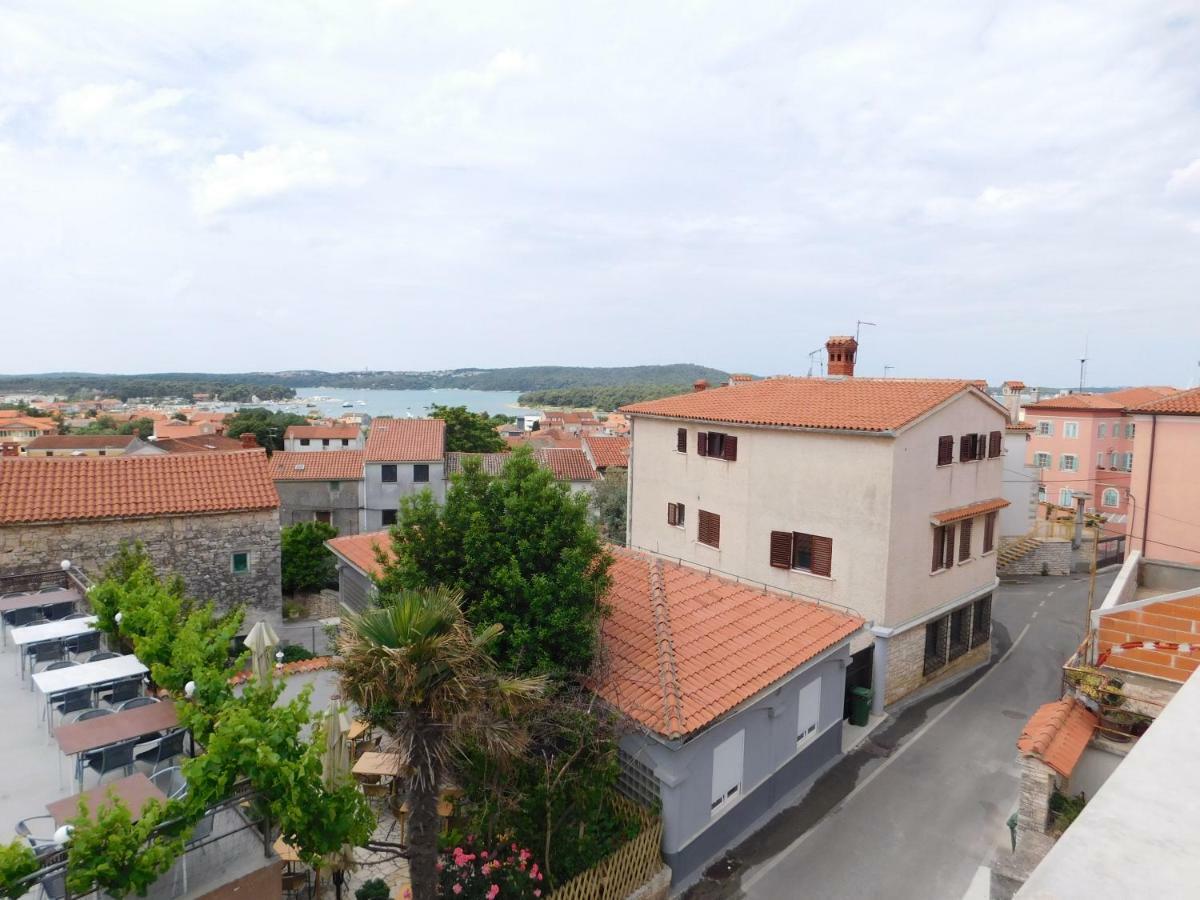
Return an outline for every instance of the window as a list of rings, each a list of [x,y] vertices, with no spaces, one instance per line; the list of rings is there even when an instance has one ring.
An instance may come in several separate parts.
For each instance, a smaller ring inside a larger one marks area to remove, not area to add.
[[[950,465],[953,461],[953,451],[954,439],[952,435],[939,436],[938,442],[937,465],[940,466]]]
[[[971,538],[973,526],[973,519],[966,519],[960,524],[959,554],[958,558],[960,562],[965,562],[971,558]]]
[[[1107,434],[1107,427],[1106,423],[1101,422],[1098,426],[1097,435],[1100,439],[1106,438]]]
[[[697,449],[698,455],[719,458],[729,461],[737,461],[737,436],[716,432],[699,432],[697,436]]]
[[[1040,484],[1038,488],[1038,502],[1046,502],[1047,498],[1047,492],[1046,488],[1044,484]]]
[[[231,571],[234,573],[245,573],[249,571],[249,554],[246,552],[236,552],[231,555]]]
[[[1060,470],[1065,471],[1078,471],[1078,461],[1076,456],[1072,454],[1062,454],[1060,457]]]
[[[338,481],[329,481],[329,488],[331,495],[335,497],[340,494],[341,483]]]
[[[933,528],[933,550],[932,571],[937,571],[952,566],[954,561],[955,535],[955,525],[944,525]]]
[[[744,731],[739,731],[716,747],[713,752],[713,765],[710,809],[714,814],[736,803],[741,790],[743,773]]]
[[[324,447],[328,447],[329,445],[329,439],[325,438],[327,439],[322,439],[322,446]]]
[[[1127,423],[1125,427],[1125,436],[1128,440],[1134,438],[1135,434],[1135,424],[1131,423]]]
[[[719,549],[720,537],[720,516],[701,509],[698,514],[698,532],[697,541]]]
[[[1072,494],[1072,490],[1069,488],[1061,488],[1059,494],[1059,506],[1071,507],[1073,505]]]
[[[1065,422],[1064,427],[1063,436],[1066,438],[1078,438],[1078,422]]]
[[[1110,468],[1115,469],[1119,469],[1120,454],[1114,451],[1110,453]]]
[[[1128,472],[1132,471],[1133,460],[1134,456],[1132,452],[1125,453],[1124,470]]]
[[[332,515],[331,511],[316,511],[314,514],[314,521],[327,524],[331,524]]]
[[[800,747],[816,734],[819,724],[821,701],[821,679],[817,677],[800,689],[798,705],[797,746]]]
[[[1119,491],[1114,488],[1108,488],[1103,491],[1102,496],[1102,505],[1106,507],[1113,508],[1119,507],[1120,503],[1120,498]]]
[[[968,648],[969,642],[968,630],[971,607],[967,605],[956,610],[950,615],[949,638],[949,648],[948,659],[952,661],[963,655]]]
[[[429,464],[414,464],[413,469],[413,479],[414,483],[429,483]]]
[[[381,520],[382,526],[386,527],[387,526],[395,525],[397,521],[397,510],[382,510]]]
[[[986,642],[990,638],[991,620],[991,607],[992,599],[990,594],[972,603],[972,621],[970,643],[972,648]]]
[[[1002,432],[998,431],[992,431],[989,436],[988,447],[988,458],[997,458],[1001,456],[1002,452],[1002,445],[1003,439]]]
[[[688,433],[686,428],[678,428],[676,438],[676,451],[682,453],[687,453],[687,445]]]
[[[1097,453],[1097,459],[1096,464],[1097,468],[1102,469],[1104,468],[1105,459],[1105,455],[1103,451]]]
[[[995,538],[996,526],[998,518],[998,512],[993,511],[986,514],[984,518],[984,531],[982,551],[984,554],[992,552],[995,547]]]
[[[306,438],[300,438],[299,442],[301,446],[310,446],[310,439]]]
[[[977,439],[977,435],[973,434],[965,434],[960,437],[960,443],[959,462],[965,462],[975,459],[975,443]]]
[[[652,769],[636,757],[619,747],[618,752],[619,772],[616,787],[625,795],[649,808],[656,808],[661,802],[661,786]]]
[[[100,456],[106,456],[107,451],[101,448],[98,452],[99,457]]]
[[[931,622],[926,625],[923,674],[927,676],[945,665],[947,648],[946,644],[948,617],[944,617]]]
[[[397,483],[397,464],[385,464],[381,466],[381,481],[384,483]]]
[[[343,448],[346,448],[350,446],[350,440],[348,439],[342,439],[341,444]]]
[[[1037,434],[1041,436],[1053,436],[1053,422],[1044,420],[1037,423]]]
[[[668,503],[667,516],[667,521],[669,525],[683,528],[686,522],[685,509],[685,505],[680,503]]]
[[[1034,453],[1034,466],[1041,468],[1050,468],[1052,464],[1052,459],[1050,454],[1042,452]]]
[[[826,577],[831,576],[832,538],[805,533],[772,531],[770,535],[770,564],[774,567],[805,571]]]

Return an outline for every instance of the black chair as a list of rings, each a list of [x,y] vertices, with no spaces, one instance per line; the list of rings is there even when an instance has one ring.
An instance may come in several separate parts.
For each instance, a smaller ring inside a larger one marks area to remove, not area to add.
[[[18,627],[30,624],[37,619],[43,618],[41,610],[36,607],[27,607],[8,611],[3,614],[4,623],[13,627]]]
[[[84,653],[90,653],[98,651],[100,646],[101,635],[100,631],[89,631],[66,640],[64,644],[66,651],[74,657]]]
[[[80,688],[58,695],[59,702],[53,707],[64,717],[68,714],[87,710],[92,708],[92,688]]]
[[[98,773],[99,779],[98,783],[102,782],[104,775],[110,772],[121,770],[127,775],[131,774],[134,763],[134,751],[137,741],[131,740],[109,746],[88,754],[85,758],[85,765]]]
[[[67,896],[65,878],[65,874],[60,873],[48,876],[42,880],[41,885],[44,897],[48,900],[66,900]]]
[[[40,815],[21,820],[15,826],[16,833],[19,837],[24,838],[35,851],[45,848],[51,848],[58,845],[53,836],[58,826],[53,817],[48,815]]]
[[[157,739],[150,747],[135,755],[135,759],[139,762],[151,764],[156,771],[161,763],[183,755],[186,731],[182,729],[177,729]]]
[[[80,612],[76,611],[78,612],[73,612],[63,617],[65,621],[66,620],[74,620],[88,618],[88,614],[84,612]]]
[[[102,651],[93,654],[89,657],[88,662],[93,662],[115,658],[121,655],[121,654],[111,651]]]
[[[127,710],[155,704],[159,702],[157,698],[146,696],[138,696],[121,704],[118,711],[123,711]]]
[[[75,610],[75,605],[73,601],[70,601],[62,603],[52,604],[43,608],[44,614],[47,620],[55,621],[62,619]]]
[[[186,796],[188,787],[180,766],[173,766],[151,773],[150,780],[153,785],[169,799],[176,799]]]
[[[80,664],[78,662],[70,660],[58,660],[48,664],[42,671],[51,671],[74,667]]]
[[[93,707],[82,712],[75,719],[76,722],[89,720],[106,716],[113,715],[114,711],[110,709]]]
[[[64,649],[62,641],[47,641],[29,645],[26,651],[27,656],[30,660],[31,666],[35,667],[39,664],[45,662],[59,661],[64,659]]]
[[[99,693],[97,698],[111,706],[116,706],[126,701],[139,696],[141,692],[142,682],[140,677],[115,682],[106,693]]]
[[[51,593],[55,593],[64,590],[63,586],[49,583],[43,583],[39,588],[36,593],[40,594]]]

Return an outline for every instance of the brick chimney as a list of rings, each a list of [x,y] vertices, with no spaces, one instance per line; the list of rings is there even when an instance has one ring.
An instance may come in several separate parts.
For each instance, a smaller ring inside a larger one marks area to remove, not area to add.
[[[18,457],[20,454],[20,450],[19,445],[15,442],[3,442],[0,446],[0,457]]]
[[[240,436],[241,443],[243,449],[250,449],[259,447],[256,436],[253,432],[243,432]]]
[[[852,377],[854,373],[855,359],[858,345],[856,339],[851,336],[831,336],[826,343],[826,348],[828,357],[827,372],[828,376]]]
[[[693,385],[694,392],[700,392],[706,390],[709,386],[708,381],[704,379],[700,379],[695,381]]]

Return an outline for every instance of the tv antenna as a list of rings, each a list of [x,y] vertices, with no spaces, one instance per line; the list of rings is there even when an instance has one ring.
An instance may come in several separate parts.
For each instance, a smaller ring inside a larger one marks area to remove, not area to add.
[[[857,320],[856,325],[855,337],[856,343],[859,341],[861,328],[864,325],[877,327],[877,323],[863,320]]]
[[[824,346],[808,353],[810,361],[807,377],[813,377],[813,372],[821,353],[825,351]],[[820,358],[821,375],[824,376],[824,360]]]
[[[892,365],[885,365],[883,368],[883,377],[886,378],[888,377],[888,372],[896,367]]]
[[[1088,353],[1088,336],[1085,334],[1085,344],[1083,356],[1079,361],[1080,363],[1080,380],[1079,389],[1083,393],[1086,380],[1086,365],[1088,361],[1087,357]]]

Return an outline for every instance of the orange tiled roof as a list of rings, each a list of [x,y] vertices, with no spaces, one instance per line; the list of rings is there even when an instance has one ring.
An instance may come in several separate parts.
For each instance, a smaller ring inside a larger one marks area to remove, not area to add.
[[[1147,386],[1145,387],[1133,387],[1105,393],[1075,393],[1041,400],[1036,403],[1024,405],[1026,409],[1041,410],[1061,409],[1068,410],[1085,410],[1116,411],[1146,404],[1177,393],[1175,388],[1166,386]]]
[[[1022,755],[1036,757],[1063,776],[1068,778],[1079,760],[1098,724],[1098,717],[1073,698],[1069,698],[1042,705],[1029,720],[1017,742],[1017,748]]]
[[[1132,412],[1165,414],[1172,415],[1200,415],[1200,387],[1190,390],[1179,392],[1151,402],[1143,402],[1130,408]]]
[[[463,471],[463,461],[467,458],[477,459],[480,463],[483,472],[492,475],[499,475],[504,465],[510,458],[510,454],[505,452],[488,453],[451,452],[446,454],[445,475],[449,476]]]
[[[1002,498],[992,498],[967,505],[936,512],[930,517],[934,524],[946,524],[981,515],[1007,507],[1011,502]]]
[[[343,480],[363,480],[364,451],[360,450],[343,449],[317,452],[291,451],[278,451],[271,458],[272,476],[276,481]]]
[[[787,376],[709,389],[621,407],[628,414],[771,426],[877,432],[889,432],[900,428],[960,393],[975,389],[968,380],[934,380],[846,378],[842,379],[802,378]]]
[[[628,467],[629,438],[619,436],[587,436],[584,441],[597,468],[618,467]]]
[[[154,436],[159,439],[190,437],[205,435],[214,433],[216,429],[216,424],[211,422],[187,423],[176,420],[156,420],[154,426]]]
[[[1025,422],[1018,422],[1016,423],[1010,423],[1006,425],[1006,429],[1012,431],[1033,431],[1037,428],[1033,424]]]
[[[520,436],[505,435],[504,440],[512,448],[525,445],[536,447],[572,449],[580,449],[582,445],[581,436],[558,429],[539,429]]]
[[[598,473],[581,449],[559,448],[539,448],[534,451],[537,459],[552,472],[559,480],[576,482],[581,481],[591,481],[598,478]]]
[[[440,419],[412,419],[374,418],[365,447],[365,460],[369,462],[418,462],[439,460],[443,457],[444,451],[445,422]]]
[[[1099,620],[1097,652],[1101,658],[1106,657],[1105,666],[1180,683],[1184,682],[1200,665],[1200,653],[1190,648],[1200,648],[1200,592],[1192,595],[1149,603],[1138,603],[1134,609],[1123,609],[1119,606],[1110,611],[1102,611]],[[1155,648],[1143,647],[1121,648],[1121,644],[1130,642],[1152,642]],[[1185,649],[1167,645],[1184,645]]]
[[[284,435],[285,439],[353,439],[359,437],[361,433],[357,426],[349,425],[292,425],[287,428]]]
[[[611,609],[600,625],[604,662],[595,689],[610,704],[657,734],[673,739],[696,732],[801,667],[806,662],[860,630],[864,620],[806,600],[789,599],[632,550],[613,548],[612,585],[605,599]]]
[[[105,457],[0,459],[0,524],[34,523],[274,509],[280,504],[263,450],[228,453]]]
[[[126,447],[139,438],[133,435],[43,435],[33,440],[25,446],[27,450],[58,450],[115,449]]]
[[[189,437],[165,438],[154,441],[154,445],[170,453],[221,452],[236,451],[245,449],[239,439],[227,437],[223,435],[210,434]]]
[[[58,427],[50,418],[19,416],[6,417],[3,421],[3,427],[10,428],[19,426],[33,429],[45,433],[54,432]]]
[[[382,576],[382,569],[376,556],[376,548],[383,552],[386,558],[391,559],[392,555],[388,529],[338,537],[325,542],[331,551],[364,574],[373,577]]]
[[[1019,380],[1006,380],[1002,386],[1011,390],[1022,391],[1026,389],[1025,383]]]

